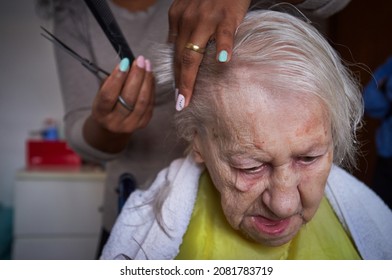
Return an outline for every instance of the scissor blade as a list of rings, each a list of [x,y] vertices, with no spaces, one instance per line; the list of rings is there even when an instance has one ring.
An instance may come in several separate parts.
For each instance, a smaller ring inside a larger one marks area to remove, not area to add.
[[[53,43],[56,47],[60,47],[60,49],[61,49],[67,53],[80,62],[83,62],[83,58],[82,58],[71,50],[65,47],[60,43],[54,39],[50,37],[45,34],[41,33],[42,36]]]
[[[48,30],[41,26],[41,29],[46,32],[46,34],[42,33],[41,34],[43,37],[53,43],[56,47],[60,47],[60,49],[64,51],[80,62],[81,64],[91,72],[96,75],[100,72],[108,76],[111,74],[102,69],[87,59],[81,56],[69,47],[59,39],[51,33]]]

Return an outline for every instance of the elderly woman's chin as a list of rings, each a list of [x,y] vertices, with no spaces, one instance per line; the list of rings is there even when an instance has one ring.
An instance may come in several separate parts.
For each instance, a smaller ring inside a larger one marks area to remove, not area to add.
[[[299,231],[304,223],[303,218],[298,214],[285,219],[279,220],[271,220],[261,216],[249,216],[245,217],[243,221],[240,225],[240,229],[243,234],[248,238],[252,240],[265,246],[277,247],[285,244],[292,240],[296,235]]]

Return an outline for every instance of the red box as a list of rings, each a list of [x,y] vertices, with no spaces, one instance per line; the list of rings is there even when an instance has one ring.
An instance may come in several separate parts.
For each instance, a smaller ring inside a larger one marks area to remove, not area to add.
[[[26,144],[26,159],[28,167],[55,166],[80,166],[82,161],[80,156],[75,153],[67,144],[65,141],[59,140],[28,140]]]

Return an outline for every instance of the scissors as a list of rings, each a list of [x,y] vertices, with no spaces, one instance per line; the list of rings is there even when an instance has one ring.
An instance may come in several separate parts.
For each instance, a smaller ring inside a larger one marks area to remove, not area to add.
[[[48,30],[41,26],[41,29],[46,33],[41,33],[42,36],[53,43],[54,45],[67,53],[77,60],[88,70],[101,80],[103,80],[105,77],[110,75],[110,73],[97,66],[97,65],[85,58],[81,56],[69,47],[59,39],[51,33]]]

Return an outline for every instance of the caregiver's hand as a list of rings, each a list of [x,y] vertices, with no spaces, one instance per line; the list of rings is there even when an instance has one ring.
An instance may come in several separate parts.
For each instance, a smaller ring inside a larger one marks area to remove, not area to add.
[[[174,63],[175,69],[176,94],[178,94],[176,102],[176,109],[180,111],[189,104],[192,94],[195,81],[199,66],[203,58],[203,51],[209,40],[215,40],[216,44],[216,59],[223,63],[230,61],[234,37],[237,28],[244,17],[249,7],[251,0],[174,0],[169,12],[169,42],[175,43],[175,59]]]
[[[154,102],[155,82],[151,67],[151,62],[140,55],[133,63],[129,70],[129,59],[123,59],[101,86],[94,100],[91,114],[86,121],[83,128],[83,134],[86,141],[92,146],[104,152],[115,153],[122,151],[128,142],[131,135],[135,130],[145,127],[149,122],[152,116]]]

